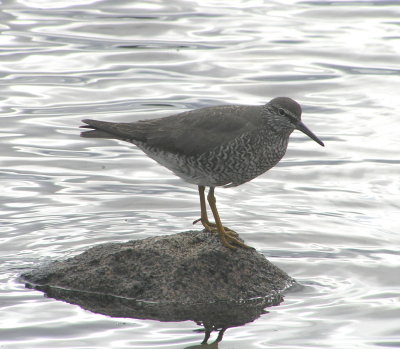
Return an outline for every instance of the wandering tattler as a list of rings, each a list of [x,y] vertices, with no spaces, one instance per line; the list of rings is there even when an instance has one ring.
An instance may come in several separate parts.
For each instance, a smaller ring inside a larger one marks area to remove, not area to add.
[[[86,125],[80,127],[92,129],[81,133],[81,137],[117,139],[133,143],[153,159],[170,170],[185,181],[197,185],[200,197],[201,217],[192,223],[200,221],[207,231],[218,233],[222,242],[226,247],[234,249],[235,245],[243,247],[249,247],[238,239],[238,234],[232,230],[223,226],[216,205],[214,191],[216,186],[233,187],[249,181],[269,170],[279,162],[286,152],[290,134],[297,128],[323,147],[323,142],[301,122],[301,106],[295,101],[286,97],[276,97],[265,105],[259,106],[226,105],[197,109],[162,118],[128,123],[120,123],[91,120],[82,120]],[[209,187],[207,198],[216,223],[208,221],[205,196],[205,187]]]

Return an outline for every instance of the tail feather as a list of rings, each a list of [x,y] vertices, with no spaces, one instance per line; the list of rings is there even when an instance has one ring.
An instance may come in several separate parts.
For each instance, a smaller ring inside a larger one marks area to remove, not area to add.
[[[81,121],[87,124],[79,127],[82,128],[86,128],[91,130],[87,131],[81,132],[80,136],[82,137],[89,138],[114,138],[116,137],[112,134],[108,132],[104,131],[99,128],[98,128],[102,122],[95,120],[86,119]]]
[[[87,131],[81,132],[80,136],[86,138],[106,138],[111,139],[116,137],[111,134],[103,131],[97,130],[89,130],[91,131]]]
[[[81,137],[90,138],[104,138],[126,140],[132,141],[133,140],[143,140],[145,136],[138,126],[137,127],[138,123],[118,123],[101,121],[97,120],[86,119],[81,121],[87,124],[80,127],[83,128],[90,129],[89,131],[85,131],[81,133]]]

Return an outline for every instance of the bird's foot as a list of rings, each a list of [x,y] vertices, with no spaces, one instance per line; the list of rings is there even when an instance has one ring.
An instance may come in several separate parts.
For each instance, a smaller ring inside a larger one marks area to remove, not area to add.
[[[217,223],[210,222],[207,220],[203,220],[200,218],[192,222],[195,224],[199,222],[201,222],[203,226],[207,231],[211,232],[218,233]],[[223,226],[224,229],[226,233],[233,236],[234,237],[238,237],[239,235],[238,233],[231,229],[227,227]]]
[[[200,219],[194,221],[193,224],[195,224],[200,221],[206,230],[209,232],[218,234],[224,246],[231,249],[236,249],[238,245],[239,247],[252,249],[253,248],[247,245],[239,239],[239,234],[229,228],[222,226],[222,229],[218,229],[218,225],[215,223],[207,221],[209,220],[204,220]]]
[[[240,240],[239,241],[239,237],[237,233],[231,230],[232,231],[226,231],[223,229],[220,231],[216,229],[219,235],[221,241],[224,246],[231,249],[235,249],[238,247],[237,246],[248,249],[253,249],[253,248],[249,246]]]

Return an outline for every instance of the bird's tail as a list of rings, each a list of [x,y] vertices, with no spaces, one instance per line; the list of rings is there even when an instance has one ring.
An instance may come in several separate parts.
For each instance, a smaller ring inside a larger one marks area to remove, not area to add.
[[[136,141],[142,141],[146,140],[146,128],[147,122],[118,123],[87,119],[82,120],[86,125],[81,126],[81,128],[86,128],[91,130],[80,133],[82,137],[91,138],[102,138],[117,139],[133,143]]]
[[[81,121],[87,124],[79,127],[82,128],[90,129],[90,130],[82,132],[81,132],[80,136],[82,137],[89,138],[117,138],[113,134],[106,131],[104,131],[105,126],[109,126],[106,124],[110,124],[110,123],[102,121],[87,119]]]

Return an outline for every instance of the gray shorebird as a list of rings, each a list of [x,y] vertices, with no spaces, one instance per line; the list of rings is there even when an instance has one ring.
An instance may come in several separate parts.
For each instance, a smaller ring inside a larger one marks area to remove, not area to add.
[[[276,97],[264,106],[225,105],[198,109],[162,118],[128,123],[119,123],[85,119],[83,128],[92,129],[81,133],[81,137],[118,139],[132,143],[153,159],[187,182],[197,185],[200,198],[201,217],[192,223],[201,222],[207,231],[218,233],[223,245],[233,249],[237,246],[249,247],[238,238],[238,233],[222,225],[216,205],[214,191],[217,186],[234,187],[249,181],[269,170],[281,160],[286,151],[290,134],[296,129],[301,131],[322,146],[323,142],[301,122],[301,106],[295,101],[286,97]],[[207,199],[216,223],[208,221],[205,194],[205,187],[209,187]]]

